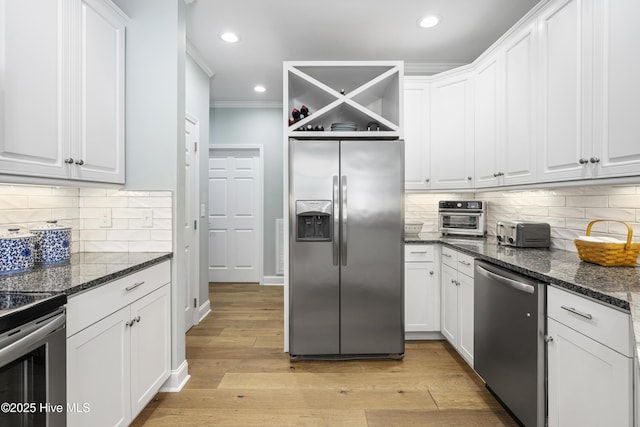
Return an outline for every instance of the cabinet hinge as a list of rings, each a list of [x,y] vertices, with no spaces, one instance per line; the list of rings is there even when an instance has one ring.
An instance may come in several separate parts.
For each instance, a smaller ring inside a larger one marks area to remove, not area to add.
[[[197,300],[198,299],[194,298],[194,308],[197,308]]]
[[[198,143],[196,142],[194,142],[194,152],[197,152],[198,147]]]
[[[194,230],[197,230],[197,220],[194,220]]]

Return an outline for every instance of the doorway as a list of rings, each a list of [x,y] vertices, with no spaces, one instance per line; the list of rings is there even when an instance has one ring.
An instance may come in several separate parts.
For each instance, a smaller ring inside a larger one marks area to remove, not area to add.
[[[262,267],[263,259],[263,145],[211,145],[209,155],[209,197],[210,203],[208,223],[209,227],[209,281],[231,283],[263,283]]]
[[[199,154],[198,150],[200,127],[198,119],[187,113],[185,121],[185,208],[184,241],[185,283],[185,305],[184,310],[185,332],[199,322],[198,316],[199,278],[199,240],[198,236],[199,184]]]

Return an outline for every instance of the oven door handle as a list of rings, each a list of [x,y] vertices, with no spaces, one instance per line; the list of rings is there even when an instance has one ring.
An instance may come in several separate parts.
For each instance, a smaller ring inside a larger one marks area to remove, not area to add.
[[[476,269],[481,275],[490,279],[493,279],[501,283],[509,286],[516,290],[524,292],[531,294],[535,294],[535,289],[533,285],[523,283],[494,273],[487,270],[478,265],[477,264]]]
[[[12,361],[17,359],[26,354],[25,348],[29,348],[43,340],[48,335],[57,329],[65,325],[66,318],[64,314],[61,314],[48,322],[31,333],[8,345],[0,350],[0,366],[3,366]]]

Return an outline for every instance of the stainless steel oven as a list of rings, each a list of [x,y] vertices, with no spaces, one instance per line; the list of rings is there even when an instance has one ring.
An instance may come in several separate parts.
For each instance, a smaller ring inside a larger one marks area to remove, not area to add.
[[[66,301],[65,295],[54,295],[11,293],[1,293],[0,298],[0,425],[4,426],[27,427],[45,426],[54,427],[66,425],[66,349],[65,310],[63,306]]]
[[[461,235],[481,237],[485,236],[486,232],[486,210],[487,202],[478,200],[464,201],[440,201],[438,214],[439,222],[439,231],[444,235]]]

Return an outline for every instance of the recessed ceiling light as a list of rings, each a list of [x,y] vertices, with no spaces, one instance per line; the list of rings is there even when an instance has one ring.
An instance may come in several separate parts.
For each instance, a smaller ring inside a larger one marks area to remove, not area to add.
[[[235,43],[239,41],[239,38],[235,33],[231,32],[225,32],[220,35],[221,39],[226,42],[231,43]]]
[[[437,16],[433,15],[429,15],[422,18],[418,21],[418,25],[423,28],[430,28],[435,26],[439,24],[440,18]]]
[[[266,90],[266,88],[264,86],[258,85],[254,87],[254,91],[261,93],[265,92]]]

